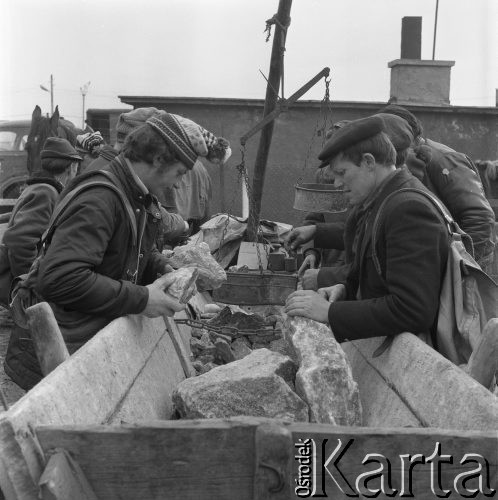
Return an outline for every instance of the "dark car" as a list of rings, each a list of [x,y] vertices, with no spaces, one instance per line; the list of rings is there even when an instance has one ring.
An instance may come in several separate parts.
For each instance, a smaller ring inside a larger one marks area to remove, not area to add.
[[[17,198],[22,190],[28,177],[27,162],[27,153],[24,148],[26,143],[31,123],[31,120],[19,120],[15,121],[4,121],[0,122],[0,198]]]

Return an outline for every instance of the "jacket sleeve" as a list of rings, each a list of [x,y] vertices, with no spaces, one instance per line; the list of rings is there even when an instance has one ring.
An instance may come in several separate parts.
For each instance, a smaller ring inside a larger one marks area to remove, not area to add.
[[[148,288],[120,279],[115,279],[95,271],[102,262],[110,241],[117,227],[128,224],[126,217],[121,208],[121,202],[115,193],[106,188],[93,188],[79,194],[68,206],[62,215],[46,253],[40,264],[37,289],[45,300],[74,310],[105,317],[114,318],[128,314],[138,314],[144,310],[148,300]]]
[[[379,297],[360,300],[351,300],[332,303],[329,308],[329,322],[332,330],[338,341],[399,334],[403,332],[421,333],[429,331],[435,320],[439,305],[439,297],[442,279],[448,256],[449,243],[447,230],[435,208],[422,201],[412,197],[401,201],[385,215],[384,222],[379,228],[378,239],[378,254],[381,267],[384,272],[384,280],[387,293],[379,293]],[[376,273],[371,253],[367,249],[361,272]]]
[[[344,236],[345,222],[333,222],[331,223],[316,223],[316,232],[314,238],[314,246],[318,248],[345,250],[344,241]]]
[[[427,167],[427,174],[436,193],[446,206],[458,224],[473,240],[475,257],[477,260],[493,251],[493,233],[495,221],[494,213],[486,197],[479,177],[470,160],[463,154],[456,152],[441,152],[432,148],[431,151],[432,155]]]
[[[58,196],[55,190],[47,186],[39,185],[33,185],[32,189],[28,196],[23,200],[23,205],[18,209],[10,226],[6,231],[3,238],[3,242],[7,247],[9,251],[9,260],[11,272],[13,276],[17,276],[27,273],[37,255],[37,245],[41,237],[48,226],[50,218],[57,200]]]

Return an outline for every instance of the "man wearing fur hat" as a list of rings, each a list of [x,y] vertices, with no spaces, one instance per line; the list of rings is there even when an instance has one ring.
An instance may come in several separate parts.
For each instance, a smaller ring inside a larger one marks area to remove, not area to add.
[[[27,186],[21,194],[14,207],[3,238],[0,278],[1,305],[8,308],[11,283],[14,277],[27,273],[37,255],[37,245],[48,224],[59,195],[67,183],[74,178],[82,158],[68,141],[62,138],[52,137],[47,139],[41,152],[41,169],[35,172],[26,182]],[[15,375],[19,356],[27,356],[24,377],[30,381],[32,379],[31,370],[35,370],[34,381],[39,376],[38,363],[33,351],[27,352],[24,339],[30,335],[24,330],[15,326],[11,335],[5,361],[5,372],[17,382]]]
[[[160,207],[154,192],[175,184],[193,166],[199,155],[198,141],[205,136],[204,129],[193,122],[183,123],[163,111],[158,117],[152,117],[128,134],[121,152],[104,170],[110,174],[111,181],[127,200],[130,210],[114,190],[104,186],[90,186],[71,199],[59,218],[49,246],[40,262],[36,292],[46,301],[50,303],[69,350],[73,352],[113,319],[127,314],[141,314],[151,317],[170,315],[186,306],[164,293],[172,283],[167,273],[168,261],[158,250],[155,244],[161,221]],[[110,180],[102,172],[96,171],[82,174],[70,184],[62,195],[61,202],[75,187],[96,179]],[[130,211],[134,219],[130,220]]]
[[[344,238],[346,249],[352,256],[351,268],[345,282],[318,292],[304,290],[295,292],[288,297],[285,309],[290,316],[303,316],[329,324],[338,341],[381,336],[392,336],[406,331],[428,334],[435,328],[439,303],[440,288],[448,257],[449,245],[448,233],[443,217],[426,197],[417,192],[399,192],[404,188],[427,189],[404,167],[396,168],[396,151],[385,132],[382,118],[377,115],[348,123],[329,139],[319,157],[324,163],[329,163],[336,178],[336,186],[343,186],[347,197],[356,209],[346,223]],[[375,249],[380,266],[380,275],[373,261],[372,226],[382,204],[392,194],[378,220],[377,242]],[[320,241],[320,231],[316,230],[315,241]]]

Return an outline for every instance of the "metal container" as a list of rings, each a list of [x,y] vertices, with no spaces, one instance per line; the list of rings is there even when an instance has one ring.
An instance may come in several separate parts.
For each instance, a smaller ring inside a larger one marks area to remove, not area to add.
[[[346,197],[343,190],[335,188],[330,184],[306,183],[295,185],[295,192],[294,209],[307,212],[320,212],[339,213],[346,212],[349,205],[349,201]]]
[[[223,303],[241,305],[284,305],[287,297],[296,290],[298,279],[296,274],[274,273],[267,271],[262,272],[255,270],[247,272],[227,272],[227,282],[223,284],[220,288],[213,290],[213,297],[214,301]]]

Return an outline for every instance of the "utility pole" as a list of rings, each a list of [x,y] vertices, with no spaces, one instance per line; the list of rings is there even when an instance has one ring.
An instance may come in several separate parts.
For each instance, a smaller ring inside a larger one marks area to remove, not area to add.
[[[436,37],[437,30],[438,12],[439,0],[436,0],[435,18],[434,27],[433,43],[432,60],[435,60]]]
[[[45,91],[50,93],[51,105],[51,115],[53,115],[54,111],[54,89],[53,76],[51,73],[50,78],[50,90],[45,87],[45,86],[40,84],[40,88]]]
[[[83,85],[80,89],[82,96],[82,129],[86,128],[85,127],[85,99],[87,92],[88,94],[88,89],[91,82],[89,80],[87,83]]]
[[[290,23],[290,13],[292,0],[280,0],[277,13],[274,17],[274,35],[271,55],[269,75],[264,107],[263,118],[275,110],[279,98],[278,91],[280,88],[283,69],[283,59],[287,29]],[[251,197],[252,198],[249,209],[249,217],[247,231],[247,237],[249,241],[256,241],[260,215],[265,173],[274,127],[274,121],[270,121],[262,130],[254,168],[254,173]]]

